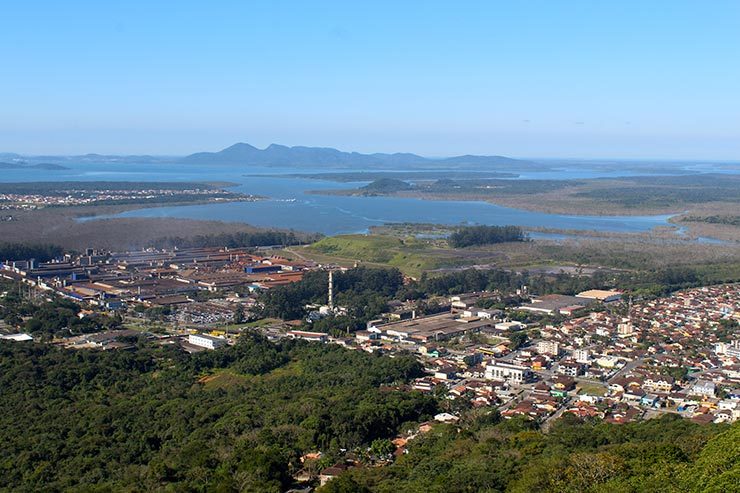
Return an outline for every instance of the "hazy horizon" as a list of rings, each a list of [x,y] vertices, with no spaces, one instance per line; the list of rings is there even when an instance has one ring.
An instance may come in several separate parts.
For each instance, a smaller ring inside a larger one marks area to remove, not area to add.
[[[423,10],[415,3],[377,2],[363,6],[341,2],[220,2],[214,5],[185,1],[170,5],[139,1],[111,4],[71,1],[5,5],[0,51],[7,72],[0,80],[0,150],[34,155],[109,154],[183,155],[204,150],[218,150],[240,140],[262,147],[274,141],[363,152],[413,152],[430,157],[465,154],[600,159],[740,160],[740,67],[734,63],[740,42],[740,4],[733,2],[616,2],[425,2]]]
[[[272,145],[278,145],[288,147],[328,148],[342,152],[368,154],[412,154],[429,159],[443,159],[474,154],[467,152],[445,155],[430,155],[410,150],[370,151],[360,151],[353,149],[339,148],[331,145],[323,146],[318,146],[302,144],[283,144],[279,142],[273,142],[263,145],[256,145],[250,142],[240,141],[218,148],[210,149],[200,149],[187,154],[142,152],[132,153],[97,152],[57,153],[27,153],[4,149],[0,149],[0,155],[17,155],[24,158],[67,157],[92,155],[125,157],[138,156],[149,156],[155,158],[178,158],[187,156],[191,154],[203,152],[211,153],[220,151],[237,144],[249,144],[260,150],[264,150]],[[656,157],[623,157],[601,156],[586,157],[576,156],[522,156],[493,153],[475,154],[483,156],[499,156],[522,160],[561,161],[571,161],[588,163],[605,162],[639,162],[686,163],[706,162],[711,163],[725,163],[729,164],[740,163],[740,159],[715,159]]]

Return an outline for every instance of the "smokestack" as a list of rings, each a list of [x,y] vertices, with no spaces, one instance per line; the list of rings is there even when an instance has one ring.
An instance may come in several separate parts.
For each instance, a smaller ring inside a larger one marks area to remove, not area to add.
[[[328,283],[328,305],[330,309],[334,309],[333,298],[333,271],[329,270]]]

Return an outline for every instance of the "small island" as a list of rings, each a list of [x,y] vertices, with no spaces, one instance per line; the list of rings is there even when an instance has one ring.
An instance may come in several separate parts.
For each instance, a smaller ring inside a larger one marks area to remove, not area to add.
[[[0,170],[22,169],[35,170],[46,170],[50,171],[67,170],[71,168],[69,168],[58,164],[52,163],[40,163],[36,164],[16,163],[0,162]]]
[[[386,194],[413,190],[414,186],[404,181],[391,178],[380,178],[360,188],[360,190],[366,194]]]

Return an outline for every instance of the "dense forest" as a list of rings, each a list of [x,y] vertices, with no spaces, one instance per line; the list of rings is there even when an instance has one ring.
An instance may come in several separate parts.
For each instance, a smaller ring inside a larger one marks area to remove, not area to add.
[[[515,226],[472,226],[458,229],[449,236],[448,241],[450,245],[455,248],[462,248],[472,246],[486,245],[507,242],[520,242],[526,240],[526,236],[522,228]]]
[[[8,242],[2,242],[0,245],[0,261],[13,260],[25,260],[34,258],[38,261],[43,262],[48,261],[57,257],[61,256],[64,252],[63,248],[59,246],[51,244],[10,243]]]
[[[273,344],[260,337],[244,335],[237,345],[221,350],[189,355],[170,348],[141,348],[132,352],[65,350],[39,344],[0,342],[0,491],[232,491],[279,492],[291,486],[291,474],[301,467],[300,454],[321,449],[329,466],[342,449],[361,451],[375,440],[393,436],[402,425],[428,419],[438,410],[435,399],[415,392],[399,392],[383,386],[406,381],[422,372],[414,357],[388,358],[331,346],[292,341]]]
[[[562,419],[546,434],[533,430],[531,424],[521,420],[501,421],[493,414],[468,422],[463,428],[441,425],[411,443],[408,454],[401,456],[393,465],[382,468],[359,468],[351,470],[321,489],[320,493],[357,492],[395,493],[401,491],[411,493],[505,492],[515,493],[662,492],[682,493],[691,492],[723,493],[737,490],[740,479],[740,424],[719,426],[715,425],[700,426],[670,415],[655,420],[624,425],[582,421],[568,417]]]
[[[281,492],[293,486],[293,473],[310,466],[316,472],[339,461],[347,452],[361,462],[372,460],[373,450],[389,451],[387,438],[414,428],[445,406],[433,396],[395,390],[393,385],[422,374],[414,357],[384,357],[334,346],[288,340],[275,344],[255,335],[244,335],[237,345],[221,350],[188,355],[171,348],[140,347],[136,351],[106,352],[64,350],[39,344],[0,342],[0,491],[104,491]],[[623,425],[563,418],[544,434],[531,422],[519,419],[501,420],[496,410],[468,410],[456,427],[440,424],[409,442],[408,451],[389,466],[351,469],[319,491],[328,492],[549,492],[732,491],[740,478],[740,425],[698,425],[671,415],[645,422]],[[319,450],[325,455],[317,463],[301,464],[300,455]]]
[[[222,247],[235,248],[244,247],[273,246],[275,245],[288,246],[310,243],[319,239],[318,235],[297,234],[293,232],[275,231],[249,231],[241,232],[201,235],[185,238],[177,236],[173,237],[165,237],[154,241],[152,246],[158,248]]]

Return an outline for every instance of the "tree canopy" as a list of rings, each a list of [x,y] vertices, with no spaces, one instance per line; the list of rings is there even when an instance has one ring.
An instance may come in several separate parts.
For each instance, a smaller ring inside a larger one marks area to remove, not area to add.
[[[522,228],[515,226],[489,226],[481,225],[461,228],[451,234],[448,239],[449,245],[455,248],[459,248],[508,242],[520,242],[526,240],[526,236]]]
[[[0,490],[25,491],[60,491],[72,488],[102,491],[284,491],[291,483],[291,473],[301,467],[298,459],[302,453],[321,449],[330,455],[340,450],[371,445],[375,440],[392,437],[402,423],[428,418],[437,411],[435,399],[418,393],[387,390],[381,387],[420,375],[420,365],[411,357],[386,358],[337,347],[287,340],[276,345],[259,336],[244,335],[237,346],[190,355],[170,349],[142,348],[132,352],[63,350],[46,345],[0,342]]]

